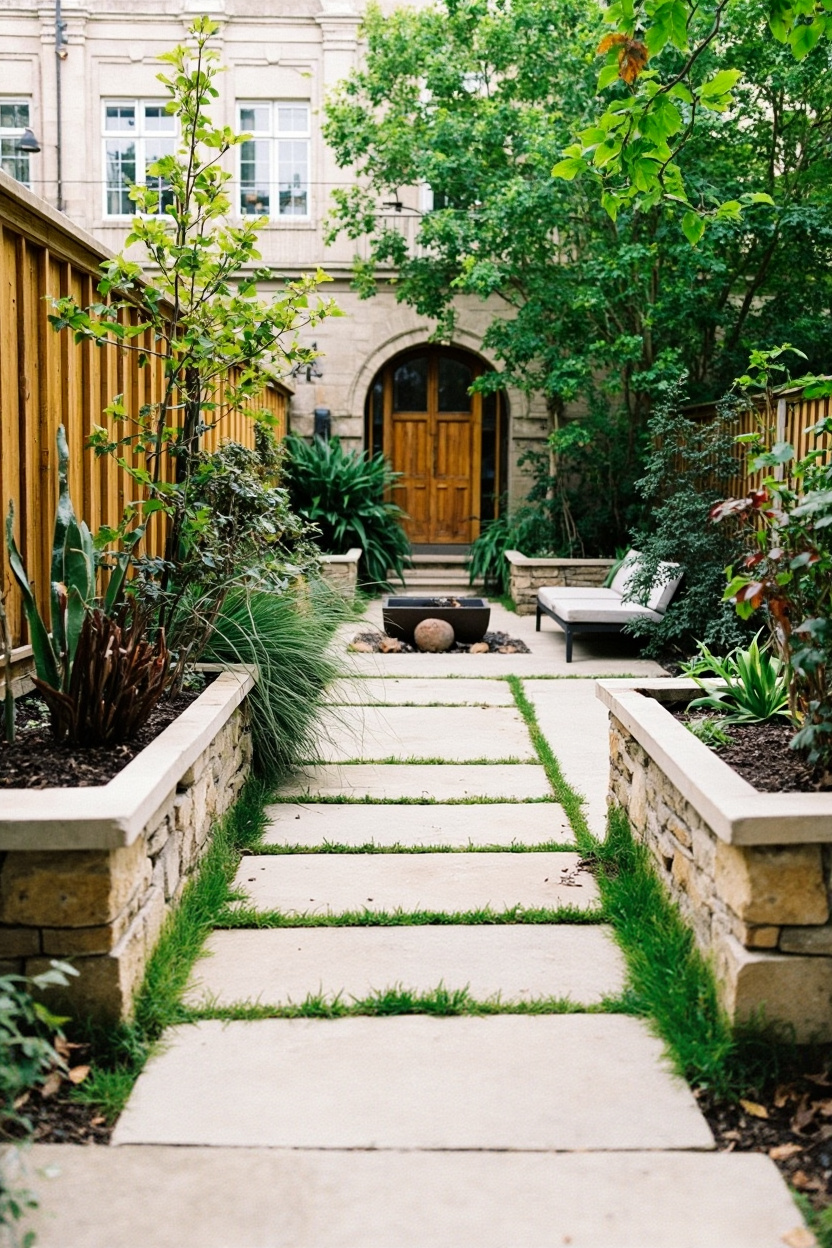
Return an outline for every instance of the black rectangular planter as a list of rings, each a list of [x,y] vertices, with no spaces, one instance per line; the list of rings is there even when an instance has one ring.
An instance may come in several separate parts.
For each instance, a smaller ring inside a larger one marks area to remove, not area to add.
[[[473,597],[452,598],[389,596],[383,599],[383,621],[385,634],[412,643],[415,628],[424,619],[438,619],[448,622],[453,627],[456,641],[463,644],[472,644],[481,640],[488,628],[490,619],[490,606],[486,600]]]

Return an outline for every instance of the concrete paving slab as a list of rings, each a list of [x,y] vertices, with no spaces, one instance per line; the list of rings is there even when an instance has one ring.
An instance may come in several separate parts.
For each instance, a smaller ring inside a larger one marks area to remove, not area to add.
[[[41,1206],[26,1223],[36,1231],[38,1248],[287,1248],[504,1248],[726,1248],[781,1248],[803,1222],[773,1162],[763,1155],[641,1152],[607,1154],[362,1152],[236,1148],[105,1148],[36,1144],[30,1155],[30,1169],[48,1172],[49,1177],[32,1176]]]
[[[477,846],[535,845],[548,842],[573,843],[574,837],[562,807],[554,803],[553,802],[399,806],[392,810],[389,805],[314,803],[276,803],[266,808],[269,822],[263,838],[266,844],[317,847],[325,844],[359,846],[448,846],[461,849]]]
[[[592,679],[605,677],[646,676],[653,677],[667,674],[658,664],[614,651],[611,646],[575,638],[572,664],[566,664],[564,656],[564,641],[561,633],[556,646],[550,636],[548,645],[533,644],[526,639],[533,653],[511,655],[491,654],[479,655],[457,654],[367,654],[339,653],[339,660],[346,668],[347,672],[359,677],[439,677],[502,678],[512,674],[522,678],[553,676]]]
[[[688,1087],[663,1065],[661,1044],[640,1020],[620,1015],[574,1014],[566,1015],[424,1017],[267,1020],[252,1022],[207,1021],[173,1028],[165,1034],[163,1052],[152,1058],[141,1075],[114,1132],[113,1143],[316,1148],[556,1150],[711,1149],[713,1137]]]
[[[424,766],[401,764],[308,765],[290,778],[281,789],[281,795],[308,798],[332,796],[380,801],[404,798],[422,802],[470,801],[481,797],[506,801],[525,801],[530,799],[551,797],[552,793],[543,768],[538,765],[453,764]]]
[[[551,908],[568,905],[583,909],[596,905],[599,893],[593,875],[578,868],[580,855],[568,852],[516,854],[482,852],[475,854],[384,854],[247,856],[242,859],[233,886],[245,893],[256,908],[298,915],[339,914],[348,911],[468,911],[487,907],[500,911],[519,905],[529,908]]]
[[[595,695],[595,681],[531,681],[524,682],[524,690],[535,708],[540,728],[560,763],[567,781],[587,799],[585,808],[590,829],[596,836],[603,837],[606,831],[607,797],[609,770],[609,738],[608,711]]]
[[[318,721],[317,762],[342,762],[359,759],[369,760],[438,758],[448,762],[515,759],[530,762],[536,759],[525,723],[516,709],[506,707],[428,706],[410,707],[341,706],[324,713]]]
[[[505,681],[497,679],[437,678],[401,678],[392,674],[381,678],[361,678],[338,681],[331,686],[327,694],[327,702],[335,704],[356,704],[365,705],[398,704],[429,705],[435,703],[444,705],[513,706],[514,700],[510,689]]]
[[[624,990],[625,970],[622,956],[607,927],[560,925],[511,926],[507,925],[376,928],[327,928],[213,932],[206,945],[206,956],[196,964],[186,996],[187,1003],[195,1006],[210,999],[221,1006],[249,1000],[273,1005],[302,1002],[308,995],[320,992],[330,998],[342,992],[345,1002],[396,988],[427,994],[441,984],[450,989],[466,988],[477,1001],[499,996],[504,1003],[560,996],[589,1006]]]

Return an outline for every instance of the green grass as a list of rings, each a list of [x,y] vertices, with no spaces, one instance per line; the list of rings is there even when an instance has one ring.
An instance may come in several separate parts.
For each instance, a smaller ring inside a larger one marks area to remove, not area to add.
[[[628,971],[626,995],[631,1012],[641,1015],[663,1041],[675,1070],[692,1084],[710,1089],[718,1097],[734,1098],[754,1092],[785,1078],[798,1059],[798,1050],[789,1036],[760,1020],[752,1025],[733,1027],[720,1005],[713,967],[697,948],[694,937],[654,870],[648,849],[634,838],[624,811],[611,811],[606,840],[600,841],[589,832],[582,798],[571,788],[539,727],[533,705],[527,699],[520,681],[510,676],[509,683],[556,796],[570,820],[579,850],[591,864],[599,886],[603,911],[624,954]]]
[[[303,793],[286,794],[273,796],[269,801],[273,805],[312,802],[316,804],[345,805],[410,805],[425,806],[511,804],[546,804],[555,803],[558,799],[552,795],[522,799],[499,796],[478,796],[462,798],[444,798],[440,799],[420,797],[381,798],[370,796],[359,797],[343,794],[317,794],[309,788]]]
[[[321,845],[311,846],[300,844],[272,845],[259,845],[256,851],[258,855],[339,854],[416,854],[439,853],[507,853],[576,852],[577,845],[554,841],[546,841],[533,844],[523,844],[515,842],[509,845],[495,844],[455,846],[441,845],[404,845],[398,842],[383,846],[372,841],[357,845],[351,845],[325,841]]]
[[[371,993],[368,997],[344,999],[344,995],[309,994],[301,1003],[282,1005],[244,1001],[223,1005],[209,999],[203,1004],[189,1008],[183,1007],[183,1021],[214,1019],[233,1021],[249,1021],[273,1018],[340,1018],[360,1016],[386,1017],[407,1014],[420,1014],[438,1016],[520,1014],[625,1013],[628,1005],[622,997],[606,997],[598,1004],[582,1005],[564,997],[547,997],[504,1003],[498,994],[483,1000],[473,997],[468,988],[450,989],[441,984],[435,990],[421,993],[398,987]]]
[[[509,756],[497,758],[483,757],[450,760],[445,757],[391,756],[376,758],[357,757],[330,761],[319,759],[306,759],[299,766],[322,766],[327,765],[344,766],[367,765],[456,766],[491,765],[495,766],[536,764],[538,760],[534,757],[520,758],[516,756]]]
[[[277,910],[259,910],[251,906],[242,905],[232,910],[225,910],[218,918],[216,927],[228,929],[308,928],[317,927],[379,927],[452,925],[557,924],[595,924],[606,921],[607,916],[602,908],[584,909],[569,905],[552,908],[539,908],[516,906],[497,911],[487,907],[464,911],[451,912],[428,910],[412,911],[397,909],[391,911],[361,909],[330,914],[303,914],[287,913]]]
[[[269,794],[261,780],[249,779],[234,807],[214,830],[200,867],[185,887],[178,905],[167,917],[158,942],[148,962],[131,1021],[108,1028],[86,1028],[83,1035],[92,1042],[94,1056],[92,1074],[74,1092],[75,1099],[96,1105],[111,1121],[121,1112],[135,1081],[165,1028],[182,1021],[180,999],[193,965],[221,913],[231,897],[230,888],[242,851],[259,843],[265,826],[264,804]]]

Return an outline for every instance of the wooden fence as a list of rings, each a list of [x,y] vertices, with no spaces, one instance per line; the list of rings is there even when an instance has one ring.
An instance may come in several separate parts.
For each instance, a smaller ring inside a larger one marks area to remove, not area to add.
[[[778,442],[789,442],[794,448],[798,459],[803,458],[810,450],[823,449],[827,458],[832,455],[832,439],[828,434],[812,435],[806,431],[832,413],[832,399],[807,399],[800,388],[780,390],[769,413],[761,406],[740,409],[736,430],[737,435],[761,432],[768,445]],[[736,449],[736,474],[731,483],[730,494],[735,497],[745,496],[750,490],[758,487],[763,477],[773,475],[770,469],[754,472],[749,472],[747,448],[741,442]],[[687,409],[686,414],[696,420],[711,420],[717,415],[715,404],[701,404]],[[788,464],[784,470],[788,476]]]
[[[99,243],[0,171],[0,505],[4,524],[10,498],[15,503],[17,540],[42,610],[47,609],[52,532],[57,492],[55,437],[59,426],[65,425],[70,449],[70,488],[76,512],[95,532],[102,524],[117,526],[126,503],[135,498],[136,484],[110,457],[98,459],[84,446],[95,425],[107,424],[102,410],[120,393],[130,411],[159,400],[164,381],[161,360],[140,369],[135,352],[74,342],[70,332],[55,333],[48,321],[48,296],[73,295],[82,306],[95,301],[100,263],[111,255]],[[232,412],[204,437],[207,450],[228,439],[253,446],[253,423],[244,413]],[[285,432],[288,389],[275,382],[257,402],[274,416],[278,434]],[[14,645],[25,643],[26,633],[18,593],[7,594],[7,609]],[[158,516],[148,531],[148,548],[151,554],[161,554],[165,535]],[[9,587],[4,539],[0,543],[0,591]]]

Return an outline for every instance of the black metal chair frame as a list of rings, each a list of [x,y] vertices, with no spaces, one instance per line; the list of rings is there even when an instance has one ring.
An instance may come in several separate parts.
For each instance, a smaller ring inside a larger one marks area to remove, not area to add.
[[[624,625],[619,623],[568,622],[562,619],[551,609],[542,604],[538,597],[536,612],[536,631],[540,631],[542,613],[545,614],[554,620],[564,631],[566,640],[566,663],[572,663],[572,652],[573,634],[589,633],[602,634],[621,634],[624,630]]]

